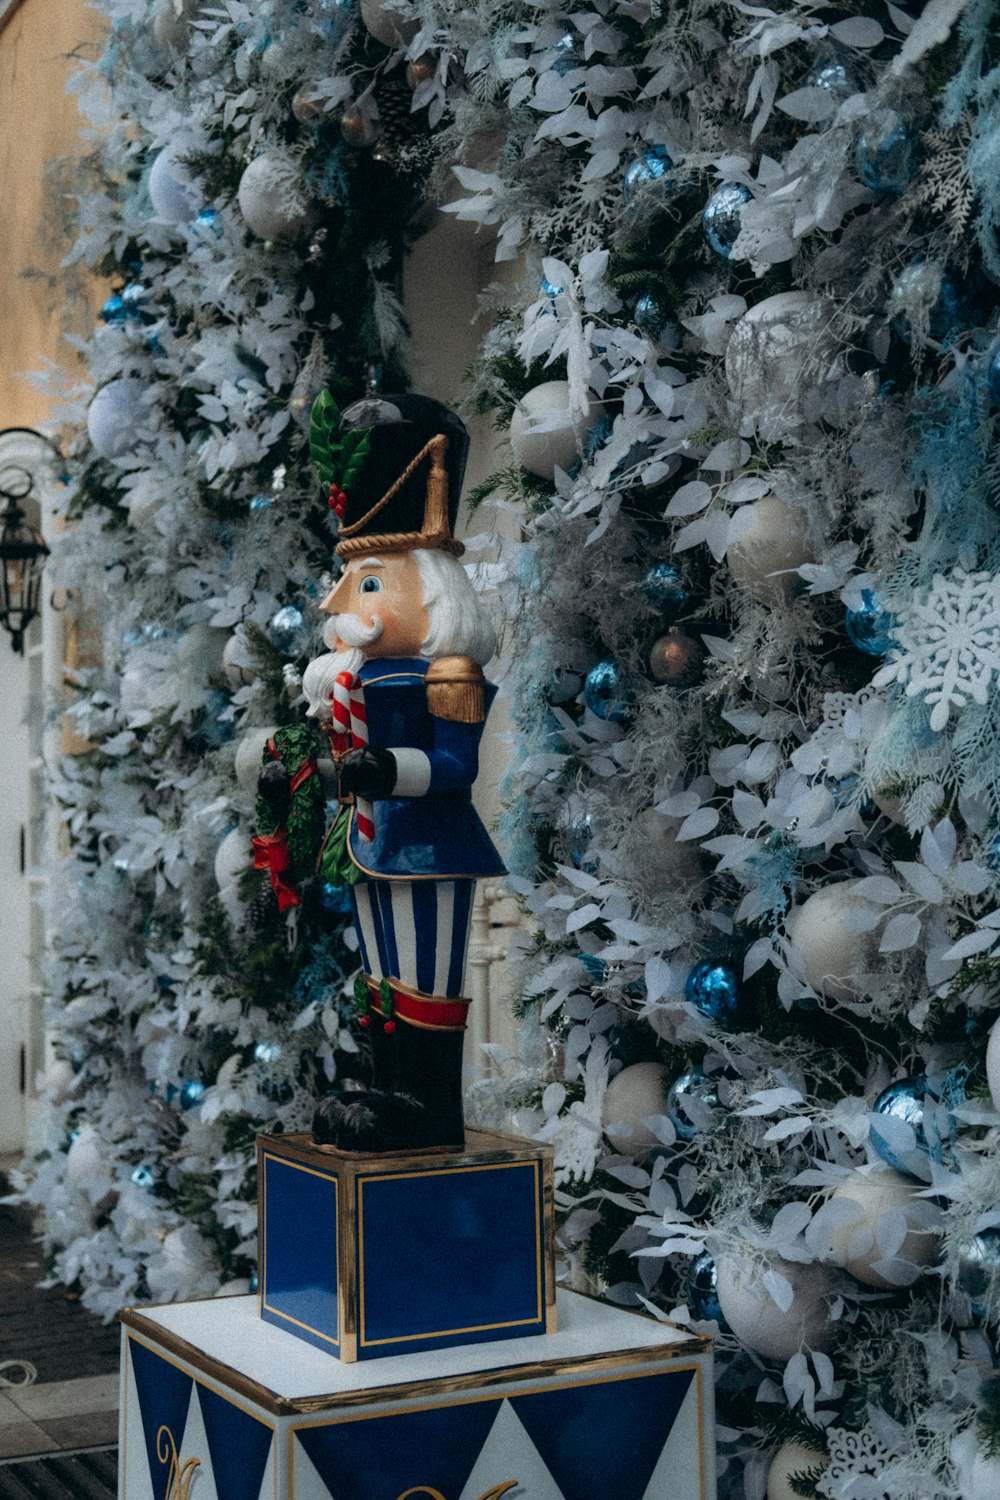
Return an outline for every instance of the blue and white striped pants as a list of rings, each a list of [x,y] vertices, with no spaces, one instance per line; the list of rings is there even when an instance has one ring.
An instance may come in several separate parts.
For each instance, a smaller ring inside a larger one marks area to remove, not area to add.
[[[365,973],[371,977],[393,979],[426,995],[461,998],[475,884],[473,880],[390,881],[374,879],[357,883],[352,889],[355,924]]]

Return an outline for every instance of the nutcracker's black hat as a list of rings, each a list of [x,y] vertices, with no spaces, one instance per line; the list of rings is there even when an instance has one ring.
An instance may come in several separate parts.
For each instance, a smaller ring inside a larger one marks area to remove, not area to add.
[[[344,559],[364,550],[401,551],[434,546],[458,555],[465,549],[453,536],[469,444],[468,431],[456,414],[441,403],[427,396],[405,393],[367,396],[348,407],[341,417],[340,432],[366,429],[371,440],[367,453],[347,492],[337,551]]]

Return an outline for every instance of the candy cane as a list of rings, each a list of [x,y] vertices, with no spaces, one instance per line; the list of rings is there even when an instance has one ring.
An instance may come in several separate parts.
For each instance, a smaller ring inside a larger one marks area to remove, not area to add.
[[[368,744],[368,735],[363,686],[355,675],[346,671],[337,675],[334,684],[332,707],[332,718],[334,725],[334,747],[336,755],[346,753],[348,736],[354,749]],[[362,839],[371,843],[375,833],[372,802],[357,795],[355,801],[356,826]]]

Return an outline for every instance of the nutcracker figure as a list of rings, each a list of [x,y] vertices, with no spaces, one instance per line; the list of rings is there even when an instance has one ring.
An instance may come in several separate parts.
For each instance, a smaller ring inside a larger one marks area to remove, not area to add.
[[[340,416],[326,396],[313,414],[313,457],[340,520],[338,551],[344,571],[321,608],[331,616],[323,635],[331,651],[310,663],[302,681],[310,711],[328,734],[341,809],[320,855],[320,870],[349,882],[364,974],[355,986],[359,1024],[370,1040],[373,1074],[370,1090],[325,1098],[315,1112],[313,1140],[348,1151],[367,1153],[463,1145],[462,1050],[468,1005],[463,983],[475,880],[504,873],[503,864],[471,801],[481,735],[496,689],[482,674],[496,647],[495,632],[460,561],[463,545],[453,534],[468,444],[467,432],[455,414],[434,400],[413,394],[359,400]]]

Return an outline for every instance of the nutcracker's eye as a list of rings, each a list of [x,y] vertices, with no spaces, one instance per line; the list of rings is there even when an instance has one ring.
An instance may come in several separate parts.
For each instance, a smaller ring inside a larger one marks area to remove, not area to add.
[[[381,581],[376,575],[368,575],[363,578],[360,584],[360,593],[365,594],[373,594],[380,591],[382,586]]]

